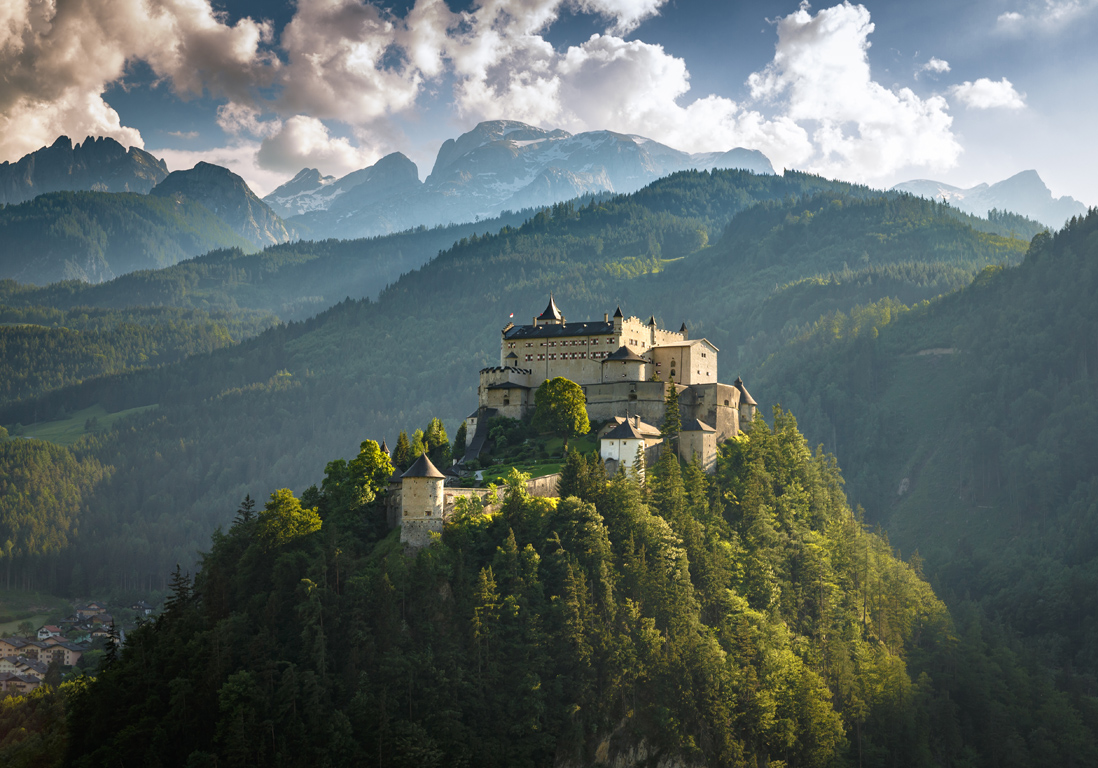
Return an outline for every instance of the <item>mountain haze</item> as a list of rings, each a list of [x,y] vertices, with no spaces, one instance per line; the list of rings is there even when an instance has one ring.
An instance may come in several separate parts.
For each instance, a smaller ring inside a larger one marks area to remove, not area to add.
[[[986,216],[990,210],[1010,211],[1040,221],[1049,227],[1058,228],[1073,216],[1085,215],[1088,207],[1069,196],[1054,198],[1051,192],[1035,170],[1028,170],[991,185],[985,183],[966,189],[931,180],[913,180],[896,185],[893,189],[947,202],[963,211],[979,216]]]
[[[190,170],[173,172],[149,192],[152,196],[171,199],[179,203],[186,201],[196,202],[203,205],[224,221],[236,233],[256,246],[260,247],[287,241],[291,236],[284,223],[248,186],[241,177],[225,168],[200,161]]]
[[[775,172],[766,157],[757,151],[738,148],[723,152],[688,154],[643,137],[600,131],[572,135],[564,131],[543,129],[515,121],[488,121],[441,145],[431,174],[420,184],[415,164],[399,153],[385,157],[375,165],[333,181],[308,168],[263,199],[283,215],[296,214],[291,223],[315,237],[358,237],[378,235],[422,225],[429,226],[491,218],[505,211],[544,206],[588,194],[632,192],[677,170],[741,168],[767,174]]]

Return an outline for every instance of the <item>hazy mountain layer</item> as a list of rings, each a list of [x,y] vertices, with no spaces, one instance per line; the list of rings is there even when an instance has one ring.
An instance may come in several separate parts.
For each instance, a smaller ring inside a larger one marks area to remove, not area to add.
[[[189,201],[201,204],[218,216],[236,233],[254,245],[261,247],[287,241],[291,236],[282,220],[261,200],[254,194],[241,177],[222,167],[200,161],[191,171],[174,171],[150,192],[152,196],[172,199],[178,202]]]
[[[810,443],[823,443],[847,469],[847,490],[854,502],[864,504],[869,519],[886,527],[893,543],[909,553],[917,549],[949,599],[976,601],[985,615],[1038,648],[1047,664],[1098,673],[1098,637],[1093,630],[1098,611],[1098,404],[1098,270],[1098,210],[1056,234],[1035,237],[1023,264],[1015,268],[989,267],[965,290],[909,311],[890,301],[840,314],[831,313],[792,346],[778,351],[762,369],[757,388],[796,412]]]
[[[546,130],[513,121],[489,121],[442,145],[430,176],[421,185],[414,164],[399,153],[384,158],[375,165],[336,180],[322,178],[318,172],[308,169],[263,199],[282,214],[298,213],[292,222],[314,237],[360,237],[392,232],[421,225],[431,226],[493,217],[502,211],[545,206],[587,194],[632,192],[661,177],[680,170],[739,168],[772,175],[773,167],[760,152],[743,149],[690,155],[645,138],[601,131],[573,135],[561,130]]]
[[[64,280],[78,280],[96,284],[133,271],[162,268],[219,247],[254,248],[206,207],[191,200],[176,201],[149,195],[95,192],[59,192],[43,194],[33,200],[0,209],[0,277],[31,284],[44,285]]]
[[[1087,210],[1084,204],[1067,195],[1056,199],[1035,170],[1028,170],[991,185],[984,183],[968,189],[963,189],[936,181],[926,180],[913,180],[896,185],[893,189],[947,202],[963,211],[982,217],[987,216],[990,210],[1009,211],[1040,221],[1050,227],[1059,228],[1073,216],[1085,215]]]

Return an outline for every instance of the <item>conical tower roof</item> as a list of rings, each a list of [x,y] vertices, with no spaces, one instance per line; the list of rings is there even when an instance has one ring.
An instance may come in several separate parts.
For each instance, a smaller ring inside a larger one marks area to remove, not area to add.
[[[381,452],[388,456],[391,456],[391,452],[387,445],[387,444],[384,438],[380,448]]]
[[[622,318],[623,314],[620,308],[620,306],[618,306],[613,316],[615,318]]]
[[[736,382],[735,380],[734,385],[741,393],[741,397],[742,401],[750,405],[757,405],[756,401],[755,401],[746,389],[741,378],[737,377]]]
[[[444,475],[441,473],[424,453],[411,466],[402,476],[402,478],[435,478],[444,479]]]
[[[561,321],[563,318],[562,314],[556,304],[552,292],[551,294],[549,304],[545,310],[537,319],[540,321]]]

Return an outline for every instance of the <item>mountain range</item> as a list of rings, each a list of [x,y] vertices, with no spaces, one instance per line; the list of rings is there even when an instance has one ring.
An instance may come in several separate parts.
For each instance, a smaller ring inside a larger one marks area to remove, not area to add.
[[[26,155],[14,163],[0,162],[0,204],[15,204],[30,200],[43,193],[62,191],[87,191],[147,193],[157,184],[168,176],[169,171],[164,161],[136,147],[125,148],[111,137],[89,137],[81,144],[74,145],[68,136],[60,136],[53,144]]]
[[[1035,170],[1027,170],[991,185],[984,183],[965,189],[949,185],[942,182],[922,179],[909,181],[896,185],[893,189],[932,199],[942,200],[965,212],[985,218],[991,210],[1016,212],[1039,221],[1050,227],[1060,228],[1070,217],[1086,215],[1087,205],[1069,196],[1055,198]]]
[[[499,120],[480,123],[472,130],[442,144],[430,175],[420,183],[416,164],[400,153],[389,154],[374,165],[338,179],[322,176],[316,169],[306,169],[264,198],[264,202],[293,225],[314,236],[350,238],[385,234],[421,225],[432,226],[491,218],[504,211],[540,207],[589,194],[632,192],[672,172],[691,169],[739,168],[772,175],[775,169],[761,152],[740,148],[722,152],[688,154],[643,137],[599,130],[574,135],[560,129],[546,130],[515,121]]]

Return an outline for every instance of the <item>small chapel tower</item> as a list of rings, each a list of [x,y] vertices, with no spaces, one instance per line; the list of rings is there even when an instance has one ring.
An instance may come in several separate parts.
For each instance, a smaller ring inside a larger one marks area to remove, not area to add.
[[[445,478],[424,452],[401,477],[401,542],[418,548],[430,544],[430,532],[442,533],[444,504],[443,491]]]

